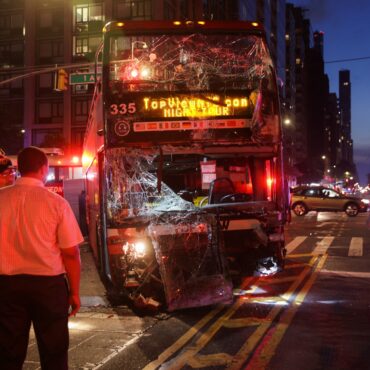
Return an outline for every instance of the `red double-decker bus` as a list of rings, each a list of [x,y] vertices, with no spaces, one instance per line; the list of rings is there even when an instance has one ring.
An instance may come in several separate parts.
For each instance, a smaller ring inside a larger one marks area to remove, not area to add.
[[[232,298],[232,284],[238,280],[229,274],[236,271],[238,278],[247,274],[273,274],[282,267],[284,256],[284,226],[287,208],[283,179],[281,126],[275,70],[266,44],[263,28],[258,23],[205,21],[126,21],[108,23],[104,29],[103,44],[96,56],[97,65],[101,63],[102,74],[96,85],[84,146],[83,163],[86,179],[88,229],[92,249],[101,272],[112,288],[136,301],[151,298],[164,301],[170,310],[219,302],[229,302]]]

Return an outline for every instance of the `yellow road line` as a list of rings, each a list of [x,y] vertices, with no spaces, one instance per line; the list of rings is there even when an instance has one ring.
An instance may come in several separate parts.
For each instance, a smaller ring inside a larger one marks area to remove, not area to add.
[[[294,258],[308,257],[312,257],[313,255],[313,253],[303,253],[301,254],[294,254],[287,256],[287,259]]]
[[[303,267],[304,263],[288,263],[290,264],[285,264],[284,266],[284,270],[293,269],[299,268]]]
[[[270,285],[281,284],[286,282],[290,282],[295,280],[296,278],[296,276],[287,276],[289,277],[284,277],[278,278],[280,277],[275,277],[275,279],[271,278],[273,279],[268,280],[264,280],[260,282],[259,283],[260,286],[266,285]]]
[[[279,344],[292,321],[299,307],[303,302],[306,296],[312,287],[328,256],[324,255],[319,261],[314,271],[294,300],[292,307],[286,310],[281,317],[279,322],[275,328],[270,331],[272,331],[271,336],[267,335],[265,340],[260,346],[261,348],[257,350],[249,362],[245,370],[265,370],[274,355]]]
[[[256,326],[260,324],[261,322],[261,318],[255,317],[246,317],[248,318],[230,319],[222,324],[224,325],[223,326],[227,328],[236,328],[252,326]]]
[[[252,298],[249,300],[253,303],[262,303],[269,304],[284,303],[288,303],[285,298],[284,298],[281,296],[270,296],[266,297],[260,297]]]
[[[216,320],[208,330],[201,335],[198,339],[195,344],[190,346],[182,352],[179,356],[172,360],[173,366],[167,367],[165,368],[170,370],[181,369],[186,364],[203,348],[210,342],[215,335],[229,318],[245,303],[246,299],[247,298],[243,297],[237,300],[227,311],[227,312]],[[259,288],[256,285],[254,288],[255,289]]]
[[[187,364],[195,368],[213,365],[217,366],[226,365],[231,365],[230,369],[240,369],[240,368],[261,339],[271,326],[273,321],[283,308],[281,305],[276,305],[265,318],[231,319],[234,314],[245,302],[251,298],[250,295],[260,287],[254,285],[248,292],[248,297],[241,297],[198,338],[195,343],[184,348],[178,356],[165,363],[165,361],[185,346],[187,342],[197,334],[199,334],[199,330],[216,315],[211,312],[168,348],[154,361],[147,365],[143,370],[153,370],[163,364],[165,369],[172,370],[181,369]],[[259,326],[234,357],[225,354],[199,355],[200,350],[205,347],[222,327],[238,327],[247,325],[259,325]],[[278,297],[279,302],[284,301],[288,301],[298,287],[310,272],[318,257],[309,255],[311,258],[297,278],[293,282],[286,293]],[[243,285],[244,287],[249,285],[255,278],[249,278]],[[281,279],[283,283],[287,280]],[[206,319],[211,313],[211,317]],[[203,320],[205,322],[200,324]]]
[[[199,333],[200,329],[204,326],[225,307],[220,306],[210,312],[195,325],[192,327],[181,337],[172,345],[159,355],[157,359],[148,364],[143,370],[151,370],[155,369],[166,361],[166,360],[183,347],[184,347],[187,342],[197,334]],[[244,288],[250,285],[250,284],[255,278],[251,277],[244,281],[241,287]],[[228,315],[232,315],[234,305],[222,316]],[[242,298],[235,303],[239,302],[244,303],[244,299]],[[197,352],[196,351],[192,351],[192,354]],[[179,363],[176,359],[176,365]],[[173,368],[182,368],[177,366]],[[252,293],[253,289],[249,292]],[[220,319],[215,322],[217,323]],[[231,313],[228,312],[232,311]],[[183,362],[186,363],[186,361]]]
[[[200,329],[204,326],[225,307],[221,306],[223,305],[219,305],[205,316],[192,327],[171,346],[161,353],[156,360],[148,364],[143,370],[150,370],[155,369],[186,344],[192,337],[198,333]]]
[[[209,366],[221,366],[228,362],[230,362],[232,358],[232,356],[228,354],[224,353],[216,353],[218,354],[202,355],[197,355],[190,359],[189,360],[188,365],[189,365],[194,368],[203,368]]]
[[[255,348],[261,339],[269,329],[273,321],[283,308],[283,306],[275,306],[269,313],[264,321],[248,339],[234,357],[230,365],[227,369],[232,370],[239,370],[245,362],[246,360]],[[281,296],[288,301],[298,287],[310,272],[312,268],[307,265],[290,287],[286,293]],[[318,257],[313,257],[310,261],[310,266],[314,265]]]

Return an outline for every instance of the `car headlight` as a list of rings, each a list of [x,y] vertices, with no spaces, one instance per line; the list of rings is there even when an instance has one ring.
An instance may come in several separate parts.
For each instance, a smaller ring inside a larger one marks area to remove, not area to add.
[[[370,202],[370,200],[368,199],[361,199],[361,202],[368,205]]]

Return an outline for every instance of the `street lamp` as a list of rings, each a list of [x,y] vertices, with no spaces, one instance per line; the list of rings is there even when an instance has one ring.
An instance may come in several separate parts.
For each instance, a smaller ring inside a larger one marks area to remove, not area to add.
[[[329,159],[325,154],[321,156],[322,161],[323,159],[324,169],[324,175],[323,173],[324,180],[328,180],[329,178],[330,169],[329,168]]]
[[[131,44],[131,58],[133,61],[134,57],[134,48],[136,44],[138,45],[142,45],[143,50],[144,49],[147,49],[148,47],[146,43],[147,42],[141,41],[133,41]]]

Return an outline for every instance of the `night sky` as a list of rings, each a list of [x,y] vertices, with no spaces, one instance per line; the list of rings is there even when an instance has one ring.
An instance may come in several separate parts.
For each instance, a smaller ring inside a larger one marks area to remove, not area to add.
[[[352,98],[351,102],[352,116],[352,138],[354,142],[354,159],[359,173],[361,185],[365,185],[367,181],[367,175],[370,171],[370,0],[292,0],[287,2],[307,8],[306,17],[310,19],[312,31],[324,31],[324,50],[325,72],[329,75],[330,85],[330,91],[338,94],[339,72],[342,68],[350,70]],[[347,59],[364,58],[369,58],[356,61],[344,61],[336,63],[327,62]]]

